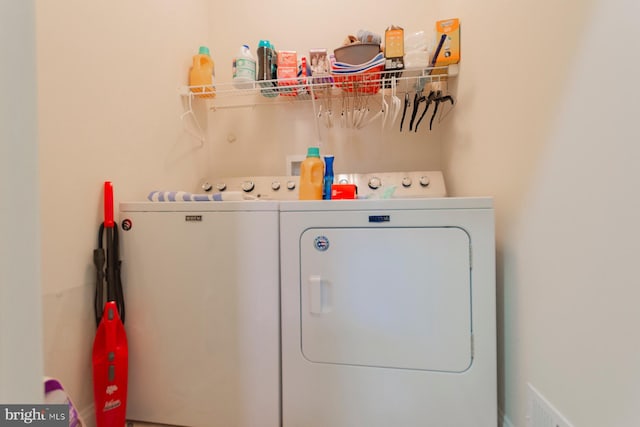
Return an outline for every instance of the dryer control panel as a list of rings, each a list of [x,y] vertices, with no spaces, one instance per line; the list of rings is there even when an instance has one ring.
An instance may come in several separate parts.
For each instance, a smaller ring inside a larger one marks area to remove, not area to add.
[[[337,174],[335,177],[335,183],[340,184],[356,184],[358,191],[358,198],[415,198],[446,197],[447,195],[443,176],[441,171],[413,171],[411,172],[391,172],[356,174]]]

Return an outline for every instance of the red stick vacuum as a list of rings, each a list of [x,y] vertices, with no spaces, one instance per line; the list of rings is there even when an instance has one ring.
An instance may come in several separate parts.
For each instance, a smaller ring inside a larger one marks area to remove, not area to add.
[[[120,276],[120,266],[117,231],[117,227],[113,218],[113,188],[111,182],[104,182],[104,222],[99,228],[98,247],[94,252],[94,261],[97,273],[96,291],[94,304],[97,326],[97,330],[93,345],[92,359],[93,363],[93,379],[96,422],[97,427],[121,427],[125,426],[128,374],[128,347],[126,333],[124,327],[124,301]],[[106,275],[105,272],[105,249],[103,245],[103,234],[106,230]],[[106,280],[106,302],[103,307]]]

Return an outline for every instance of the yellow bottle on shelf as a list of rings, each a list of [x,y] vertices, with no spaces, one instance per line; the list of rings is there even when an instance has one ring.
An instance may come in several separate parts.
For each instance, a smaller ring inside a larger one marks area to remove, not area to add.
[[[322,200],[323,194],[324,162],[320,159],[319,147],[308,147],[307,157],[302,162],[300,166],[299,200]]]
[[[199,49],[199,53],[193,57],[193,63],[189,73],[189,84],[192,93],[201,98],[211,98],[215,97],[215,88],[213,85],[215,72],[214,71],[214,63],[210,55],[209,50],[206,46],[201,46]]]

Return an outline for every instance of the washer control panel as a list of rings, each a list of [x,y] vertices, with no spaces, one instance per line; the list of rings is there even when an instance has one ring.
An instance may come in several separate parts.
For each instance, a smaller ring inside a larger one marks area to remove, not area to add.
[[[298,200],[298,189],[299,177],[295,176],[248,176],[246,177],[233,177],[213,178],[203,182],[196,192],[203,193],[233,191],[242,193],[247,200],[255,199],[276,200]]]

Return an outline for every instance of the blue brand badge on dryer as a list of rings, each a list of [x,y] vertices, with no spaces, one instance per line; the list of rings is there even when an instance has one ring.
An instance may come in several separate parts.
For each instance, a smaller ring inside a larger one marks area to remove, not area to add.
[[[314,247],[319,251],[326,251],[329,247],[329,241],[327,237],[325,236],[319,236],[315,238],[314,243]]]

